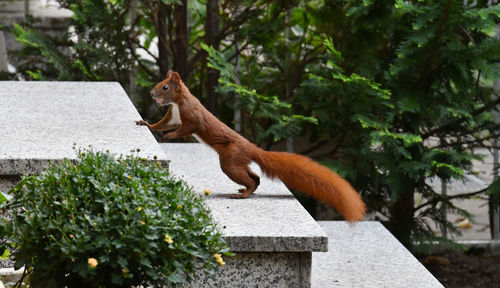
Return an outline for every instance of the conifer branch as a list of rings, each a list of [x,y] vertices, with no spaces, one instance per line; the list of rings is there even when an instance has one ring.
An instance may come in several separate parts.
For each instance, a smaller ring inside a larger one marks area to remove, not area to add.
[[[421,137],[425,139],[436,134],[437,133],[444,131],[450,128],[450,127],[458,125],[468,120],[467,116],[461,118],[451,122],[449,122],[443,125],[430,130],[425,133],[421,134]],[[494,108],[496,106],[500,104],[500,97],[477,109],[471,113],[472,116],[476,116],[484,112]]]
[[[414,211],[417,211],[429,205],[435,205],[444,200],[448,201],[459,198],[467,198],[475,196],[484,193],[488,191],[489,187],[485,188],[477,191],[464,193],[448,196],[444,196],[440,194],[438,194],[432,199],[427,202],[420,205],[414,208]]]

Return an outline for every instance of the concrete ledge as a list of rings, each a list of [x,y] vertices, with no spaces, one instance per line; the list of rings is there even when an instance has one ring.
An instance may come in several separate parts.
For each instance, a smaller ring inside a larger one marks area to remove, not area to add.
[[[259,252],[286,252],[327,251],[327,237],[321,228],[280,181],[273,181],[261,176],[261,183],[258,189],[248,199],[229,199],[229,195],[236,193],[240,186],[229,179],[220,168],[217,153],[206,145],[194,143],[186,144],[167,143],[161,145],[167,158],[171,160],[169,165],[171,173],[184,180],[197,192],[201,194],[204,189],[208,189],[212,192],[205,200],[211,211],[214,218],[223,229],[223,233],[232,251]],[[257,165],[251,164],[252,168],[259,175],[260,171]]]
[[[421,288],[444,287],[380,222],[369,221],[357,223],[353,228],[343,221],[318,222],[328,235],[330,249],[328,253],[313,253],[312,262],[312,274],[311,287],[316,288],[339,287],[417,287]]]
[[[292,253],[281,252],[277,253],[238,253],[233,257],[225,257],[226,265],[220,269],[215,279],[202,275],[195,279],[189,287],[195,288],[202,287],[232,288],[237,287],[280,287],[295,288],[310,287],[310,282],[311,252]]]
[[[0,176],[11,175],[19,175],[23,173],[37,174],[50,162],[57,162],[65,158],[72,159],[76,158],[76,154],[72,147],[74,143],[79,147],[85,148],[91,145],[98,150],[110,150],[111,153],[124,154],[137,153],[130,151],[140,148],[139,157],[151,158],[155,156],[164,163],[168,162],[156,141],[146,127],[137,126],[134,121],[142,119],[122,88],[118,83],[102,82],[28,82],[0,81],[0,123],[2,123],[2,137],[0,137]]]

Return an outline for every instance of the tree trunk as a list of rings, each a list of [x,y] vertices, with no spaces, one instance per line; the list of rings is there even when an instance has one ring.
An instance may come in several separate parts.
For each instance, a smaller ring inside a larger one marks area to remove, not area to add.
[[[400,175],[401,183],[401,189],[399,197],[392,207],[392,217],[388,225],[390,230],[393,234],[403,245],[409,249],[413,248],[412,247],[411,238],[411,232],[413,227],[414,205],[414,185],[412,185],[412,181],[406,176]]]
[[[219,49],[219,41],[217,40],[217,36],[219,32],[219,5],[218,0],[207,0],[206,20],[205,29],[205,40],[206,44],[212,47],[217,50]],[[215,90],[216,85],[217,87],[219,75],[218,71],[207,67],[207,74],[206,79],[205,86],[207,93],[207,106],[208,110],[212,112],[216,116],[218,116],[218,96]],[[205,62],[207,61],[205,56]]]
[[[162,1],[157,4],[159,5],[158,12],[156,19],[156,24],[155,26],[157,30],[158,40],[158,46],[159,56],[157,62],[158,67],[159,65],[160,74],[158,80],[163,80],[166,76],[169,69],[168,41],[167,40],[167,25],[166,21],[167,15],[167,7]]]
[[[189,43],[188,38],[188,29],[187,0],[182,0],[180,5],[175,3],[175,8],[174,12],[175,16],[175,30],[174,53],[175,57],[173,58],[173,62],[174,70],[178,72],[181,78],[185,82],[187,82],[189,74],[188,63],[188,48]]]

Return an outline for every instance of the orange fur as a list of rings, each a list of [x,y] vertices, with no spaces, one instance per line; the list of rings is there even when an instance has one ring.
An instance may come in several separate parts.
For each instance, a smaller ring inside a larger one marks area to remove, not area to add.
[[[232,198],[246,198],[257,189],[260,183],[260,177],[248,168],[251,161],[255,161],[268,177],[281,179],[289,188],[298,190],[334,208],[343,215],[346,220],[351,222],[363,219],[365,212],[365,206],[360,195],[356,192],[348,182],[337,174],[307,157],[297,154],[281,152],[267,152],[253,144],[223,123],[207,110],[189,91],[176,72],[169,71],[167,79],[157,84],[151,92],[151,96],[160,104],[164,106],[174,103],[178,107],[181,125],[168,125],[173,114],[171,105],[165,117],[157,123],[152,124],[142,121],[137,121],[137,125],[146,125],[155,130],[175,130],[166,134],[161,140],[166,140],[188,136],[194,134],[218,152],[221,168],[226,175],[235,182],[246,187],[238,191],[241,193],[231,195]]]
[[[363,219],[365,212],[365,205],[360,196],[347,181],[329,169],[321,165],[309,158],[301,155],[283,152],[267,152],[256,147],[253,153],[253,159],[261,168],[268,177],[281,179],[290,189],[298,190],[334,208],[343,215],[346,220],[351,222]]]

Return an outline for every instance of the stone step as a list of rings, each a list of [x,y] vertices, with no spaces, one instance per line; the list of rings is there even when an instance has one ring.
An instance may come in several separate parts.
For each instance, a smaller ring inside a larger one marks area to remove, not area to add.
[[[415,287],[424,288],[444,287],[381,223],[373,221],[359,222],[352,226],[343,221],[320,221],[319,224],[328,235],[329,252],[313,252],[312,263],[312,288],[344,287],[349,288],[353,287],[376,288],[382,287],[401,288]]]
[[[9,179],[23,173],[38,174],[50,162],[56,162],[65,159],[75,159],[77,155],[73,147],[75,143],[77,148],[87,148],[91,145],[95,150],[107,150],[117,155],[132,154],[151,159],[155,156],[164,163],[168,163],[163,152],[151,133],[142,127],[136,126],[135,121],[141,117],[121,86],[117,83],[105,82],[32,82],[0,81],[0,121],[3,125],[0,140],[0,178]],[[135,152],[138,148],[141,152]]]

